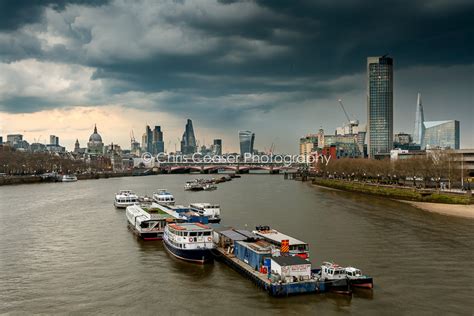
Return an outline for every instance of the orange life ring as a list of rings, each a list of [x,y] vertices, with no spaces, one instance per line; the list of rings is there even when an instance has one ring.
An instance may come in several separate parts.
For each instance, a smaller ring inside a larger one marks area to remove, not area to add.
[[[189,240],[191,243],[193,240],[193,238],[190,237]]]
[[[208,241],[211,241],[212,240],[211,237],[208,237]]]

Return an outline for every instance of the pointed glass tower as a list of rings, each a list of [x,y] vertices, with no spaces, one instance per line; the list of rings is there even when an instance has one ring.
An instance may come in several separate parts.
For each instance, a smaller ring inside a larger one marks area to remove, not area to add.
[[[423,149],[425,127],[424,126],[424,118],[422,102],[421,97],[421,93],[418,93],[417,100],[416,116],[415,123],[414,131],[413,140],[414,143],[420,145]]]

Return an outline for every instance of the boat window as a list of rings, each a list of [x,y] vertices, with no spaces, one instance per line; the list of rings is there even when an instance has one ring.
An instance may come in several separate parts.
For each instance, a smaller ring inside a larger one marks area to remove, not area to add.
[[[211,232],[210,231],[206,231],[206,233],[205,231],[203,235],[206,236],[210,236],[211,234]]]
[[[189,233],[185,232],[184,231],[183,236],[188,236],[188,234]]]
[[[197,236],[198,235],[200,237],[204,236],[203,235],[203,232],[198,232]]]
[[[189,232],[189,236],[197,236],[197,232]]]

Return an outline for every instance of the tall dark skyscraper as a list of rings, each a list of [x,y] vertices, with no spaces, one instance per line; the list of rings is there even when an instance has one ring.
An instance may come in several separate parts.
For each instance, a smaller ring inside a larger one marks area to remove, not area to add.
[[[368,117],[367,121],[368,141],[368,154],[370,158],[388,155],[393,146],[393,59],[385,55],[381,57],[367,57],[367,111]]]
[[[220,139],[214,139],[213,144],[213,153],[216,155],[222,155],[222,140]]]
[[[192,121],[188,119],[186,124],[185,131],[183,134],[181,142],[181,150],[182,154],[191,154],[195,153],[197,149],[195,136],[194,133]]]
[[[153,150],[152,154],[156,155],[164,152],[164,148],[163,133],[160,126],[155,126],[155,127],[153,131],[153,145],[152,143]]]
[[[143,145],[145,151],[149,153],[153,153],[153,132],[150,127],[150,126],[147,125],[143,140],[144,140]]]
[[[253,132],[249,131],[239,131],[240,150],[242,158],[247,153],[253,154],[255,134]]]

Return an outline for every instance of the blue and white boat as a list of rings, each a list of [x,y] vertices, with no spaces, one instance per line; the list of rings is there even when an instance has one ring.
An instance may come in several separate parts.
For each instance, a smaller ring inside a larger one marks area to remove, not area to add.
[[[166,226],[164,230],[163,241],[166,249],[174,256],[182,260],[203,264],[212,260],[213,259],[212,250],[215,248],[212,237],[212,228],[209,227],[200,223],[173,223]]]
[[[173,195],[165,189],[158,189],[157,192],[153,193],[153,200],[157,203],[163,205],[174,205],[175,203],[175,199]]]

